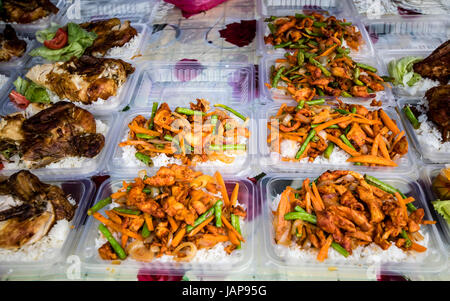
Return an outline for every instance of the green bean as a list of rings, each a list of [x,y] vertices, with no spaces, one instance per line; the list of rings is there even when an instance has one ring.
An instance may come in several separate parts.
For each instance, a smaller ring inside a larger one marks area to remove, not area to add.
[[[311,140],[311,141],[316,142],[320,141],[319,140],[319,137],[318,136],[314,136]]]
[[[154,139],[158,137],[154,136],[151,136],[147,134],[137,133],[136,136],[137,138],[146,139]]]
[[[287,47],[288,46],[292,44],[292,41],[287,41],[289,42],[282,43],[274,46],[274,49]]]
[[[285,76],[290,73],[299,69],[300,67],[301,66],[297,66],[295,67],[294,67],[290,69],[285,73],[282,75]]]
[[[149,124],[148,128],[151,129],[153,128],[154,120],[155,115],[158,107],[158,103],[157,102],[153,102],[152,111]]]
[[[356,66],[354,73],[354,78],[357,79],[359,78],[360,74],[360,69],[357,67]]]
[[[317,55],[318,54],[314,53],[305,52],[304,54],[306,59],[307,58],[309,61],[309,58],[313,58],[317,56]]]
[[[276,28],[274,24],[272,23],[268,23],[267,25],[271,33],[274,34],[276,33]]]
[[[356,114],[357,109],[356,106],[353,106],[351,109],[351,113]]]
[[[317,219],[315,215],[310,214],[302,212],[290,212],[284,215],[284,217],[285,220],[301,220],[315,224],[317,223]]]
[[[215,204],[214,206],[215,218],[215,223],[216,227],[222,227],[222,222],[221,218],[222,214],[222,207],[223,203],[222,200],[218,200]]]
[[[128,186],[127,187],[126,192],[130,192],[132,188],[132,186],[130,185]]]
[[[142,229],[141,234],[143,238],[147,238],[150,234],[151,233],[150,230],[149,230],[146,222],[145,221]]]
[[[349,124],[344,130],[344,134],[347,135],[351,128],[351,124]]]
[[[356,149],[354,147],[344,134],[340,135],[339,137],[346,145],[350,147],[354,150]]]
[[[408,119],[411,123],[414,129],[416,129],[420,128],[420,123],[415,116],[411,109],[409,105],[406,105],[403,107],[403,111]]]
[[[230,144],[228,145],[210,145],[210,148],[208,148],[212,151],[218,151],[235,150],[246,150],[246,144]]]
[[[350,49],[348,48],[343,48],[339,47],[336,49],[339,54],[348,54],[350,53]]]
[[[221,104],[217,104],[213,106],[218,107],[219,107],[223,108],[228,111],[232,113],[238,117],[245,121],[249,118],[247,117],[246,117],[235,110],[225,105]]]
[[[302,77],[304,75],[295,74],[297,75],[294,75],[288,78],[291,80],[295,79],[296,78]]]
[[[366,64],[360,63],[356,63],[356,67],[357,66],[363,69],[376,73],[377,71],[377,69],[376,68]]]
[[[279,17],[273,16],[271,16],[267,18],[263,21],[267,22],[271,22],[277,19]]]
[[[340,127],[338,125],[334,124],[335,125],[331,125],[326,128],[335,129],[339,129]],[[315,128],[321,124],[323,123],[318,123],[320,124],[311,124],[311,128]]]
[[[298,205],[296,205],[294,209],[294,210],[298,212],[307,213],[303,208]]]
[[[112,199],[111,197],[107,197],[107,198],[101,200],[97,202],[94,206],[89,209],[88,209],[87,213],[88,215],[92,215],[94,213],[98,211],[104,207],[112,203]]]
[[[346,115],[351,113],[349,111],[337,108],[336,107],[335,111],[341,114]]]
[[[300,19],[306,18],[315,19],[313,16],[303,15],[305,14],[296,13],[295,16],[295,18]]]
[[[215,135],[217,134],[217,128],[218,116],[216,115],[212,115],[211,118],[211,123],[213,126],[213,130],[212,134]]]
[[[339,244],[335,242],[332,242],[331,247],[334,249],[338,252],[345,257],[348,257],[349,256],[349,252]]]
[[[301,100],[297,106],[296,105],[296,110],[300,110],[304,107],[305,101],[306,100]]]
[[[100,224],[98,228],[99,230],[105,237],[111,245],[114,250],[119,257],[120,259],[124,260],[127,256],[124,250],[112,235],[105,225],[101,224]]]
[[[369,86],[367,89],[368,93],[374,93],[374,89],[373,91]]]
[[[272,83],[272,87],[275,88],[277,88],[278,82],[281,76],[285,69],[285,66],[281,66],[283,67],[280,67],[273,79]]]
[[[298,159],[299,159],[301,155],[302,155],[310,141],[315,135],[316,131],[313,129],[312,128],[305,140],[297,153],[295,158]]]
[[[381,76],[381,78],[382,78],[384,82],[393,82],[396,80],[392,77],[388,76]]]
[[[206,113],[201,111],[198,111],[186,108],[179,107],[174,110],[178,113],[186,115],[202,115],[202,116],[206,115]]]
[[[121,213],[132,215],[140,215],[142,212],[138,210],[136,210],[125,208],[120,207],[117,207],[113,208],[113,212],[114,211]]]
[[[344,26],[348,26],[352,25],[352,22],[339,22],[339,25]]]
[[[314,21],[313,24],[314,27],[323,27],[327,26],[327,23],[323,22]]]
[[[306,31],[308,35],[313,36],[318,36],[316,37],[322,36],[322,34],[313,32],[314,31],[307,29],[309,28],[305,28],[305,32]],[[309,42],[312,43],[310,42],[314,42],[310,40]]]
[[[191,232],[193,229],[202,223],[210,217],[211,217],[212,213],[213,215],[215,210],[215,205],[214,205],[204,213],[198,218],[194,221],[194,225],[193,226],[189,225],[186,226],[186,229],[187,233]]]
[[[411,247],[412,243],[412,242],[404,229],[402,229],[401,234],[402,237],[406,240],[405,245],[406,249],[407,248]]]
[[[358,79],[354,79],[353,81],[356,85],[360,86],[364,86],[364,83]]]
[[[173,137],[167,134],[164,136],[164,138],[165,140],[173,142],[171,141],[173,141]]]
[[[311,105],[309,106],[316,105],[320,105],[325,103],[325,99],[323,98],[314,100],[306,101],[306,104]]]
[[[353,97],[351,94],[345,91],[342,91],[341,94],[342,97]]]
[[[239,216],[234,214],[231,214],[231,223],[232,227],[236,229],[236,231],[240,234],[242,234],[241,231],[239,219]],[[237,249],[240,249],[241,247],[240,243],[238,247],[237,245]]]
[[[150,157],[150,156],[144,154],[139,152],[136,152],[135,155],[136,158],[144,163],[149,166],[153,166],[153,162],[151,158]]]
[[[309,57],[308,59],[310,63],[311,63],[320,69],[321,69],[322,73],[326,76],[331,76],[331,73],[319,62],[314,59],[315,58]]]
[[[334,149],[335,144],[333,142],[329,142],[329,143],[325,151],[324,152],[324,157],[328,159],[329,159]]]
[[[316,87],[317,94],[320,96],[324,96],[325,94],[321,88]]]

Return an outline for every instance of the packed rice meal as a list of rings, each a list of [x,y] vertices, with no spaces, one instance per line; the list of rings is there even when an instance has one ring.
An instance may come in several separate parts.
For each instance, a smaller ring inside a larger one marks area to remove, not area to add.
[[[128,125],[129,130],[126,139],[118,145],[123,148],[122,158],[131,165],[139,161],[141,166],[160,166],[166,163],[173,163],[191,165],[200,165],[204,163],[219,162],[223,165],[227,165],[243,161],[247,155],[247,145],[250,134],[247,125],[249,119],[228,106],[217,104],[211,109],[208,101],[201,99],[197,99],[197,104],[190,103],[190,108],[177,107],[173,112],[166,102],[158,106],[158,102],[153,104],[152,112],[148,119],[141,115],[136,116]],[[237,119],[227,113],[231,112]],[[135,156],[129,158],[130,154]]]
[[[22,170],[0,182],[0,249],[1,261],[37,261],[52,258],[60,251],[70,231],[70,223],[73,218],[77,206],[75,201],[59,187],[41,182],[38,177],[26,170]]]
[[[10,170],[24,168],[70,168],[86,166],[102,151],[105,143],[105,135],[109,127],[100,120],[96,120],[91,113],[68,102],[59,102],[49,106],[38,106],[34,104],[28,106],[26,110],[5,116],[0,121],[0,169]]]
[[[270,83],[265,83],[268,89],[282,90],[297,101],[304,100],[310,100],[316,96],[328,95],[332,96],[372,98],[376,96],[376,92],[384,90],[384,79],[377,75],[377,68],[354,60],[349,56],[351,49],[357,50],[363,42],[361,34],[352,23],[337,19],[333,15],[327,18],[319,13],[313,13],[308,15],[300,14],[284,17],[271,17],[267,20],[271,33],[265,37],[265,43],[274,45],[274,48],[286,48],[285,58],[277,59],[270,69],[269,74]]]
[[[433,179],[432,184],[432,190],[436,198],[432,203],[435,210],[445,221],[448,230],[450,225],[450,165],[446,165],[445,167],[440,170],[438,175]]]
[[[408,143],[404,131],[400,131],[396,123],[382,108],[369,111],[365,106],[353,104],[351,105],[339,102],[338,106],[326,105],[324,98],[310,101],[300,101],[297,106],[290,106],[282,104],[275,116],[271,116],[268,125],[268,136],[267,140],[271,153],[279,154],[282,161],[307,162],[341,164],[350,163],[367,166],[398,166],[397,161],[408,152]],[[275,155],[271,155],[272,159],[277,159]]]
[[[150,177],[141,172],[141,176],[130,182],[123,181],[123,186],[108,197],[97,202],[87,213],[99,221],[99,237],[95,244],[103,243],[98,249],[99,256],[104,260],[124,260],[128,258],[144,262],[157,261],[214,262],[236,260],[235,252],[245,241],[241,230],[242,220],[246,218],[246,209],[238,203],[239,184],[237,184],[229,197],[224,181],[219,172],[211,176],[192,170],[186,166],[171,164],[166,167],[161,167],[155,175]],[[104,213],[106,217],[98,211],[106,206]]]
[[[329,257],[329,261],[338,260],[337,253],[343,256],[341,261],[364,260],[369,262],[378,261],[408,261],[411,256],[415,258],[423,257],[420,253],[427,253],[428,235],[422,233],[421,225],[433,224],[436,222],[424,220],[424,210],[413,205],[415,199],[407,196],[397,189],[369,175],[362,175],[353,171],[336,170],[325,172],[311,183],[309,178],[304,180],[301,187],[297,189],[288,186],[272,203],[274,239],[279,253],[288,256],[295,254],[299,258],[310,259],[314,253],[316,258],[321,263]],[[400,256],[398,250],[404,251],[407,256]],[[330,253],[330,248],[336,251]],[[392,256],[386,257],[386,253]]]
[[[403,112],[411,124],[418,139],[425,151],[429,151],[442,153],[446,153],[450,152],[450,125],[449,121],[450,115],[450,85],[441,85],[430,89],[425,93],[425,97],[419,101],[417,105],[406,105],[402,108]]]
[[[2,0],[2,12],[0,15],[0,20],[8,23],[29,24],[34,23],[38,23],[46,19],[50,16],[58,13],[59,8],[54,5],[50,0]]]

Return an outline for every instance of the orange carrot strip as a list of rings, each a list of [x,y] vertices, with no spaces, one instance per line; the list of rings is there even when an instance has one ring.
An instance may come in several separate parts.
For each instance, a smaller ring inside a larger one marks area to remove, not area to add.
[[[318,208],[316,208],[316,205],[314,209],[317,211],[321,211],[325,209],[325,207],[317,188],[315,182],[312,182],[312,189],[316,199]]]
[[[390,156],[385,143],[381,135],[379,138],[379,148],[383,156],[386,160],[391,160]]]
[[[134,123],[130,124],[127,126],[131,129],[130,130],[137,134],[146,134],[152,136],[159,136],[161,135],[159,132],[144,128],[139,126]]]
[[[404,203],[407,204],[415,201],[416,200],[412,197],[407,197],[409,198],[404,199]]]
[[[121,218],[114,212],[110,210],[105,210],[105,214],[114,222],[118,224],[121,224],[122,222]]]
[[[422,224],[428,225],[429,224],[436,224],[436,221],[425,220],[421,222],[423,223]]]
[[[177,223],[171,216],[167,216],[169,222],[172,228],[172,232],[174,232],[178,229],[179,225]]]
[[[239,246],[240,244],[240,242],[236,235],[235,235],[233,231],[228,231],[228,235],[229,239],[234,245]]]
[[[199,231],[212,221],[215,217],[215,215],[213,215],[207,219],[202,223],[200,224],[191,231],[191,232],[187,235],[191,237],[198,233]]]
[[[360,153],[346,145],[343,141],[337,138],[330,134],[327,134],[327,139],[339,146],[340,148],[348,153],[353,156],[359,156],[360,154]]]
[[[398,165],[393,161],[380,157],[369,155],[360,155],[362,156],[357,156],[347,159],[347,162],[358,162],[362,163],[375,164],[388,166],[392,166],[394,167]]]
[[[139,218],[140,216],[141,215],[136,215],[128,214],[117,211],[112,211],[116,214],[120,216],[131,218],[136,219],[134,218]]]
[[[139,234],[134,232],[127,229],[124,229],[119,225],[110,220],[105,218],[104,216],[97,212],[93,213],[93,217],[100,221],[102,223],[116,231],[129,236],[130,237],[143,241],[145,239]]]
[[[287,106],[286,102],[285,104],[284,102],[280,107],[278,111],[277,112],[276,116],[274,117],[277,117],[281,115],[283,111]]]
[[[128,236],[126,235],[122,235],[121,240],[121,244],[122,248],[125,248],[128,241]]]
[[[225,242],[229,240],[229,236],[225,235],[221,235],[217,234],[218,235],[210,234],[204,234],[203,237],[204,239],[218,243],[219,242]]]
[[[404,135],[406,133],[403,131],[401,131],[398,136],[397,136],[390,149],[393,150],[395,146],[400,140]]]
[[[149,231],[153,231],[154,229],[153,225],[152,218],[148,213],[144,213],[144,219],[147,225],[147,227]]]
[[[378,152],[378,147],[380,135],[378,134],[375,138],[373,143],[372,146],[371,151],[371,155],[376,156],[377,156]]]
[[[239,183],[236,183],[235,187],[231,195],[230,202],[232,206],[236,206],[237,200],[239,189]]]
[[[383,109],[379,109],[379,114],[385,125],[396,135],[400,133],[400,131],[396,124],[395,124],[389,116],[385,113]]]
[[[339,44],[335,44],[333,45],[327,49],[321,54],[317,57],[325,56],[331,53],[338,45]]]
[[[118,199],[122,197],[127,195],[127,193],[125,192],[118,191],[118,192],[111,194],[111,198],[114,199]]]
[[[241,234],[238,233],[236,229],[232,226],[224,216],[223,214],[221,217],[221,218],[224,225],[232,231],[236,235],[239,240],[245,242],[245,241]],[[283,217],[284,219],[284,216]]]
[[[310,213],[312,212],[311,203],[311,197],[308,191],[305,195],[306,206],[306,210],[309,214]]]
[[[373,125],[377,124],[381,124],[382,123],[378,120],[363,119],[359,118],[352,118],[352,122],[360,123],[365,124]]]
[[[394,194],[396,198],[397,199],[401,209],[402,209],[404,215],[407,220],[408,215],[407,210],[407,208],[404,202],[402,197],[399,192],[395,192],[395,194]]]
[[[186,228],[184,227],[182,228],[181,228],[173,238],[172,243],[171,242],[172,247],[176,247],[180,243],[186,232]]]
[[[322,247],[321,247],[319,252],[317,258],[318,261],[323,262],[328,256],[328,251],[330,246],[331,246],[333,239],[332,235],[329,235],[326,240],[326,241]]]
[[[427,248],[418,244],[414,242],[412,242],[412,244],[411,249],[412,249],[418,252],[424,252],[428,249]]]
[[[323,123],[315,128],[316,133],[318,133],[326,128],[330,126],[338,123],[345,122],[351,119],[351,117],[347,116],[343,116],[345,117],[342,117],[330,120],[324,123]]]
[[[221,174],[217,171],[216,171],[214,175],[220,187],[220,189],[224,203],[225,207],[227,207],[230,205],[230,201],[228,196],[225,184]]]
[[[274,62],[278,63],[282,63],[287,62],[287,59],[276,59],[276,61]]]

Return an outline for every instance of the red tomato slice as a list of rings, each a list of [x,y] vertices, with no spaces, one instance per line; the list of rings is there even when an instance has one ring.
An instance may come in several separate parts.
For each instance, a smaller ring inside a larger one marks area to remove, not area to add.
[[[22,109],[26,109],[30,103],[30,101],[26,99],[23,95],[14,90],[9,94],[9,97],[10,101],[14,103],[18,108]]]
[[[1,161],[0,163],[0,169],[1,171],[4,167],[3,163]]]
[[[55,50],[63,48],[67,43],[68,41],[68,35],[66,31],[65,31],[61,28],[59,28],[56,32],[56,33],[53,39],[44,41],[44,46],[50,49]]]

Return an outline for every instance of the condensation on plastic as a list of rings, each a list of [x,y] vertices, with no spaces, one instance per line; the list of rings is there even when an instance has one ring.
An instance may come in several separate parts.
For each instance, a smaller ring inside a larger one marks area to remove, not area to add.
[[[235,63],[210,63],[198,61],[180,61],[175,63],[159,62],[151,62],[143,65],[135,86],[131,104],[132,108],[141,107],[151,108],[153,101],[159,102],[164,101],[170,104],[175,102],[181,105],[188,105],[190,101],[195,101],[196,98],[203,98],[207,100],[212,104],[222,103],[225,104],[246,104],[252,102],[254,95],[254,65]]]
[[[450,163],[450,153],[442,151],[437,151],[427,147],[420,142],[418,137],[412,125],[405,115],[402,110],[404,106],[408,104],[412,106],[417,105],[419,99],[404,98],[397,101],[398,105],[397,108],[409,137],[409,141],[412,141],[415,148],[420,155],[422,160],[426,163]]]
[[[216,161],[212,161],[208,167],[209,161],[197,166],[191,166],[191,168],[199,171],[212,173],[216,170],[220,170],[223,175],[248,176],[252,175],[252,163],[257,151],[257,134],[256,123],[253,117],[252,109],[242,105],[233,105],[233,108],[245,116],[251,118],[247,125],[251,135],[247,142],[247,155],[245,160],[241,162],[224,165],[213,165]],[[111,157],[108,162],[107,167],[111,174],[118,176],[123,175],[135,175],[138,170],[144,169],[151,173],[155,172],[161,167],[155,166],[150,167],[146,166],[127,166],[122,157],[123,153],[122,147],[119,147],[119,143],[123,141],[129,131],[128,125],[136,116],[141,115],[148,119],[151,115],[151,108],[146,109],[140,109],[131,111],[118,121],[119,125],[116,130],[116,140],[113,141]],[[189,102],[196,103],[194,99],[185,99],[185,101],[172,102],[168,101],[169,106],[173,111],[177,107],[189,107]],[[235,161],[238,161],[239,156],[235,156]],[[232,116],[234,114],[228,113]]]
[[[375,20],[369,19],[363,19],[362,21],[372,39],[374,48],[379,56],[385,55],[378,50],[397,50],[401,51],[414,50],[432,51],[449,39],[450,33],[450,22],[448,16],[442,16],[438,15],[430,16],[390,16]]]
[[[344,168],[342,169],[350,168],[353,170],[363,172],[386,172],[398,174],[406,174],[411,175],[415,170],[416,163],[414,162],[414,158],[409,151],[408,153],[394,161],[399,165],[396,167],[387,167],[379,166],[373,167],[365,166],[347,165],[332,163],[326,164],[293,162],[277,160],[272,161],[270,155],[270,151],[267,139],[269,131],[267,126],[267,122],[270,122],[270,117],[275,116],[280,106],[273,104],[267,106],[266,110],[262,111],[259,118],[259,122],[258,126],[259,130],[259,152],[260,156],[258,161],[263,171],[267,173],[274,172],[289,172],[291,173],[302,172],[300,173],[313,171],[319,168],[329,169]],[[383,107],[383,110],[395,121],[398,126],[400,131],[404,129],[400,120],[400,118],[394,108],[388,107]],[[293,101],[288,103],[288,106],[294,106],[297,104]],[[379,107],[366,107],[370,110],[375,110]]]
[[[86,218],[86,213],[87,207],[90,203],[93,196],[94,189],[94,185],[92,181],[86,179],[72,180],[64,180],[56,179],[53,177],[43,176],[39,179],[46,183],[61,187],[66,194],[70,194],[77,203],[77,208],[74,217],[70,223],[71,225],[67,236],[61,248],[55,251],[54,256],[49,257],[45,257],[41,260],[35,261],[4,261],[0,259],[0,279],[7,279],[11,277],[15,278],[34,279],[38,276],[49,274],[53,274],[57,269],[62,272],[65,265],[66,258],[74,248],[79,238],[79,232]]]
[[[327,170],[325,170],[315,171],[311,173],[299,174],[272,174],[265,177],[260,181],[259,185],[261,196],[263,212],[263,223],[262,227],[264,231],[264,253],[266,266],[281,271],[293,271],[302,269],[310,271],[325,272],[329,271],[329,268],[337,269],[341,273],[363,271],[380,267],[380,264],[369,264],[362,261],[355,263],[346,262],[345,260],[330,263],[326,260],[322,263],[315,260],[299,260],[292,262],[276,254],[275,249],[275,243],[273,225],[273,216],[270,206],[277,194],[281,194],[287,186],[299,187],[305,178],[315,179]],[[383,274],[411,273],[415,272],[424,273],[436,273],[446,268],[447,262],[447,254],[438,233],[437,225],[423,225],[422,228],[427,229],[429,236],[428,254],[423,263],[395,263],[386,258],[386,262],[382,262]],[[423,208],[425,213],[424,219],[428,220],[432,219],[426,200],[424,193],[418,182],[414,179],[404,175],[400,176],[392,173],[378,173],[372,172],[368,174],[376,177],[382,181],[399,189],[407,195],[416,198],[414,204],[419,208]]]
[[[353,23],[358,29],[361,32],[364,43],[358,51],[351,50],[351,55],[374,55],[374,50],[368,34],[366,30],[356,14],[351,14],[352,9],[349,6],[348,1],[331,1],[333,0],[323,1],[319,0],[315,1],[276,0],[270,1],[264,1],[262,0],[263,4],[261,7],[261,15],[257,25],[257,44],[258,52],[262,54],[284,54],[286,50],[282,48],[274,49],[272,45],[266,45],[263,38],[270,33],[267,24],[268,23],[263,21],[268,17],[273,16],[284,16],[295,15],[295,13],[300,13],[304,10],[322,12],[329,12],[329,16],[334,16],[338,19],[344,19]]]
[[[80,167],[72,168],[45,168],[30,169],[31,172],[40,177],[49,178],[50,177],[61,179],[81,179],[104,171],[107,158],[109,158],[110,150],[115,131],[115,126],[114,121],[117,120],[117,113],[107,113],[103,114],[93,114],[95,119],[101,121],[108,126],[108,130],[105,136],[105,143],[103,148],[99,154],[93,158],[90,158],[86,164]],[[1,175],[8,176],[20,170],[21,169],[2,169],[0,172]]]
[[[277,54],[279,55],[266,55],[261,59],[259,67],[259,91],[261,96],[260,102],[264,103],[270,100],[269,103],[271,102],[280,103],[293,100],[292,96],[282,89],[268,88],[265,83],[271,84],[270,73],[271,66],[275,65],[276,59],[284,59],[283,55]],[[390,85],[384,84],[385,90],[377,92],[375,99],[382,101],[383,105],[395,105]],[[366,56],[352,55],[352,59],[357,62],[368,64],[374,67],[378,70],[377,73],[381,70],[378,58],[374,56]],[[353,103],[365,105],[370,105],[373,98],[347,97],[349,98],[340,97],[342,100],[349,103]],[[330,100],[336,99],[334,96],[316,96],[316,98],[324,98]]]
[[[52,14],[44,18],[28,24],[19,24],[11,23],[11,24],[18,34],[26,36],[31,39],[34,39],[34,35],[36,31],[45,29],[53,22],[58,22],[61,16],[65,14],[67,7],[67,1],[63,0],[50,0],[55,6],[59,8],[59,12],[56,14]],[[0,31],[3,31],[5,24],[4,22],[0,22]]]
[[[427,202],[434,219],[438,221],[438,226],[441,231],[439,231],[446,245],[448,253],[450,253],[450,227],[449,223],[445,220],[443,216],[439,214],[435,211],[432,203],[430,203],[438,198],[432,189],[432,184],[435,179],[439,174],[441,170],[445,168],[445,165],[428,165],[421,169],[421,176],[423,187],[426,193],[427,197]]]
[[[118,89],[118,95],[109,97],[103,104],[98,104],[95,102],[89,105],[85,105],[80,102],[73,102],[74,104],[83,108],[94,114],[103,114],[107,112],[117,112],[128,104],[130,100],[129,94],[134,90],[135,78],[138,77],[140,70],[136,63],[131,62],[135,70],[133,74],[129,75],[125,83]],[[11,114],[20,110],[9,100],[8,96],[11,91],[15,89],[14,85],[11,82],[4,94],[0,95],[0,114]],[[15,77],[13,81],[19,76],[26,79],[25,75],[33,66],[38,65],[52,63],[42,58],[33,58]]]
[[[424,58],[431,54],[432,50],[393,50],[389,51],[379,51],[380,69],[381,67],[379,74],[389,76],[388,67],[389,62],[400,59],[407,56],[414,56]],[[392,83],[389,84],[392,86],[392,93],[394,97],[411,98],[419,98],[424,96],[426,91],[418,91],[413,95],[406,93],[404,89],[400,86],[396,86]]]
[[[105,275],[137,274],[137,270],[145,270],[146,273],[159,275],[172,274],[183,274],[187,270],[195,275],[204,276],[219,276],[226,275],[230,273],[238,273],[247,271],[253,268],[256,222],[255,218],[256,208],[256,195],[254,186],[248,179],[233,177],[223,177],[228,190],[230,194],[236,183],[239,183],[238,201],[247,209],[247,215],[245,221],[245,225],[241,228],[243,236],[246,242],[242,244],[242,249],[233,251],[238,253],[240,257],[236,263],[211,263],[169,262],[165,263],[157,262],[138,262],[132,259],[128,259],[119,265],[104,260],[99,257],[95,242],[99,235],[98,227],[99,223],[96,219],[89,217],[83,230],[83,234],[75,254],[81,258],[82,271],[88,273],[93,277],[101,277]],[[95,203],[107,197],[121,187],[123,180],[130,181],[134,179],[133,177],[113,177],[102,184],[98,191],[96,198]],[[104,216],[104,210],[98,211]]]

